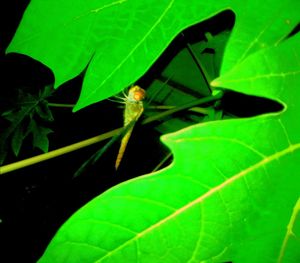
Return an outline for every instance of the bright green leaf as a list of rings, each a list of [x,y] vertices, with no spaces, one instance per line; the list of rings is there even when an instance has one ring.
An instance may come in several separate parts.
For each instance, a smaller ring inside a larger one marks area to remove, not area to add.
[[[267,263],[276,262],[280,259],[280,253],[294,206],[299,197],[300,187],[298,164],[300,157],[300,127],[298,122],[300,109],[300,94],[297,89],[300,83],[299,34],[275,46],[253,53],[229,72],[213,82],[214,84],[253,95],[258,95],[282,102],[286,108],[280,112],[249,118],[210,122],[194,126],[175,133],[163,136],[163,141],[171,148],[175,159],[171,166],[159,172],[147,175],[121,184],[94,199],[75,214],[63,225],[48,247],[40,262],[125,262],[221,262],[232,261],[236,263],[259,262]],[[291,245],[289,249],[289,257],[299,258],[299,247]]]
[[[169,146],[174,154],[174,162],[167,169],[120,184],[93,200],[81,209],[64,224],[48,247],[40,262],[196,262],[273,262],[299,259],[298,242],[289,243],[282,258],[281,251],[300,191],[298,166],[300,155],[299,94],[300,78],[300,34],[284,40],[299,21],[299,1],[207,1],[185,1],[181,0],[157,1],[126,0],[113,2],[101,1],[36,1],[31,2],[8,51],[24,53],[42,62],[54,71],[57,86],[82,72],[90,60],[77,110],[114,94],[135,81],[148,69],[170,42],[182,29],[208,18],[225,9],[230,9],[236,14],[236,22],[223,57],[220,77],[212,82],[213,85],[252,95],[260,96],[281,102],[285,107],[283,111],[250,118],[203,123],[163,137],[163,141]]]
[[[56,87],[80,74],[88,66],[79,100],[75,108],[77,110],[108,97],[114,95],[133,83],[144,74],[172,40],[180,31],[189,26],[202,21],[226,9],[232,9],[236,14],[236,25],[226,52],[227,58],[223,64],[223,72],[227,71],[238,62],[242,61],[246,56],[262,48],[274,45],[292,30],[299,21],[298,13],[300,2],[292,0],[284,1],[267,0],[263,2],[252,0],[245,3],[238,0],[232,1],[201,1],[195,0],[187,2],[183,0],[165,0],[161,1],[151,0],[142,1],[136,0],[100,0],[86,1],[36,0],[30,2],[19,27],[9,47],[6,52],[16,52],[28,55],[40,61],[54,71]]]
[[[300,246],[300,198],[299,198],[293,210],[291,215],[289,224],[287,226],[286,233],[283,241],[281,246],[280,253],[278,259],[278,263],[285,262],[293,263],[294,262],[296,263],[300,261],[300,253],[295,254],[295,251],[298,251]]]

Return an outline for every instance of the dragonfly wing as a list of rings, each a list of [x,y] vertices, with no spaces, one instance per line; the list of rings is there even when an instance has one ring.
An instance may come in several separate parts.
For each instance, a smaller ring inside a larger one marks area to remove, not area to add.
[[[134,125],[141,115],[144,109],[143,108],[143,103],[140,101],[136,102],[127,102],[125,107],[124,116],[124,125],[125,127],[129,125],[131,125],[131,126],[126,133],[122,139],[120,148],[117,157],[115,165],[115,169],[117,170],[120,164],[124,154],[127,145],[130,137],[133,130]]]

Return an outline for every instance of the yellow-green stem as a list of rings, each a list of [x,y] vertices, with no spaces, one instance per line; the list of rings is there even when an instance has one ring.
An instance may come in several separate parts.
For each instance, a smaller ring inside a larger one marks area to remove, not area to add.
[[[65,154],[94,144],[110,138],[119,133],[124,128],[119,128],[108,132],[73,144],[68,146],[63,147],[43,154],[26,159],[9,164],[0,167],[0,175],[35,164],[44,161],[60,156]],[[142,121],[142,125],[148,124],[177,112],[181,111],[186,110],[195,106],[198,105],[220,99],[224,93],[220,92],[220,93],[214,96],[205,97],[183,105],[175,108],[170,109],[162,113],[147,118]]]

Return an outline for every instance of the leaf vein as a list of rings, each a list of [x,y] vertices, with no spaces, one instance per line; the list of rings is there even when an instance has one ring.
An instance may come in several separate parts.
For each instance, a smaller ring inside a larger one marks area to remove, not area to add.
[[[173,219],[177,216],[187,211],[197,205],[201,204],[205,200],[214,194],[217,193],[224,188],[238,180],[244,176],[258,169],[263,166],[276,160],[283,156],[293,152],[300,149],[300,143],[291,146],[281,151],[267,157],[257,163],[242,171],[233,176],[226,181],[208,191],[208,192],[177,210],[168,216],[149,227],[131,239],[128,240],[122,244],[114,250],[97,261],[100,262],[106,258],[110,255],[120,250],[136,240],[142,236],[143,236],[164,224]]]
[[[89,219],[85,219],[81,220],[84,221],[88,223],[105,224],[110,225],[117,228],[124,230],[133,234],[137,234],[137,232],[131,229],[119,224],[117,224],[103,220],[95,219],[91,219],[87,218]]]
[[[166,8],[161,15],[157,20],[141,39],[141,40],[137,42],[137,43],[132,49],[125,57],[124,59],[120,61],[120,62],[111,73],[107,75],[107,77],[99,84],[98,88],[95,89],[88,94],[88,96],[86,96],[85,100],[87,100],[95,94],[100,87],[104,85],[106,81],[112,77],[115,73],[115,72],[119,70],[123,65],[132,55],[147,38],[156,27],[157,27],[174,4],[174,0],[172,0]]]
[[[288,72],[282,73],[284,72],[279,73],[275,73],[265,74],[255,76],[244,78],[232,79],[222,80],[221,84],[228,83],[245,82],[249,81],[253,81],[261,79],[276,78],[284,78],[288,76],[295,76],[300,74],[300,70],[298,71],[294,71]]]

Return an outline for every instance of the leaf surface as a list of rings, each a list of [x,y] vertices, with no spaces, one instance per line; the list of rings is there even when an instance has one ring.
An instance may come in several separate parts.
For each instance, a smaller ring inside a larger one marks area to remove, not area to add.
[[[278,262],[291,262],[289,263],[295,262],[299,262],[300,258],[300,253],[295,254],[295,250],[296,252],[300,246],[300,240],[299,236],[300,232],[300,197],[293,209],[290,219],[290,221],[287,227],[285,237],[282,243],[279,256],[278,258]]]
[[[94,199],[75,214],[63,225],[48,247],[40,262],[50,262],[55,259],[59,262],[161,262],[265,262],[276,262],[281,259],[280,252],[293,209],[299,197],[300,184],[299,179],[298,164],[300,156],[300,126],[295,121],[299,116],[299,94],[300,72],[299,48],[300,33],[275,46],[258,51],[250,55],[242,62],[213,82],[213,84],[248,94],[266,97],[279,101],[286,106],[283,111],[250,118],[211,122],[190,127],[175,133],[163,136],[163,141],[172,149],[175,159],[171,166],[159,172],[141,177],[121,184]],[[299,258],[299,249],[291,244],[289,252],[293,260]]]
[[[51,129],[44,127],[40,120],[49,122],[54,120],[51,112],[45,99],[50,96],[53,91],[50,87],[46,87],[38,96],[34,96],[21,90],[18,90],[19,93],[15,103],[14,108],[3,113],[2,117],[9,121],[10,125],[0,133],[0,165],[4,162],[10,142],[13,153],[18,156],[25,138],[31,133],[33,136],[33,146],[38,148],[45,152],[49,151],[48,150],[49,143],[47,135],[51,132]],[[38,122],[34,119],[38,117]]]
[[[54,71],[56,87],[80,74],[87,67],[84,82],[79,100],[74,110],[77,110],[116,94],[133,83],[144,74],[178,33],[189,26],[202,21],[225,9],[232,9],[236,14],[236,25],[227,50],[227,58],[224,62],[223,67],[224,72],[228,70],[236,63],[242,60],[249,54],[267,46],[271,46],[281,40],[299,21],[298,11],[299,3],[292,0],[282,2],[267,0],[263,3],[255,0],[249,1],[245,4],[239,1],[201,1],[191,0],[188,4],[183,0],[164,0],[160,1],[152,0],[141,1],[137,0],[97,0],[87,1],[35,0],[30,2],[19,27],[6,52],[16,52],[28,55],[40,61]]]
[[[120,184],[94,199],[72,216],[61,228],[51,242],[39,262],[171,262],[259,262],[268,263],[300,258],[296,243],[290,243],[286,250],[290,254],[281,258],[281,252],[295,204],[299,197],[300,187],[298,167],[300,155],[299,99],[300,73],[300,33],[285,39],[299,21],[299,1],[220,1],[190,1],[188,6],[184,0],[144,1],[131,0],[111,2],[105,1],[36,1],[31,2],[8,51],[28,54],[51,68],[55,74],[57,86],[80,73],[89,63],[80,99],[76,110],[115,94],[138,79],[148,69],[170,42],[182,29],[204,20],[225,9],[232,9],[236,16],[236,22],[223,57],[220,77],[212,82],[213,85],[235,91],[276,100],[284,105],[283,111],[250,118],[221,121],[200,124],[163,137],[162,139],[174,154],[174,162],[167,169]]]

